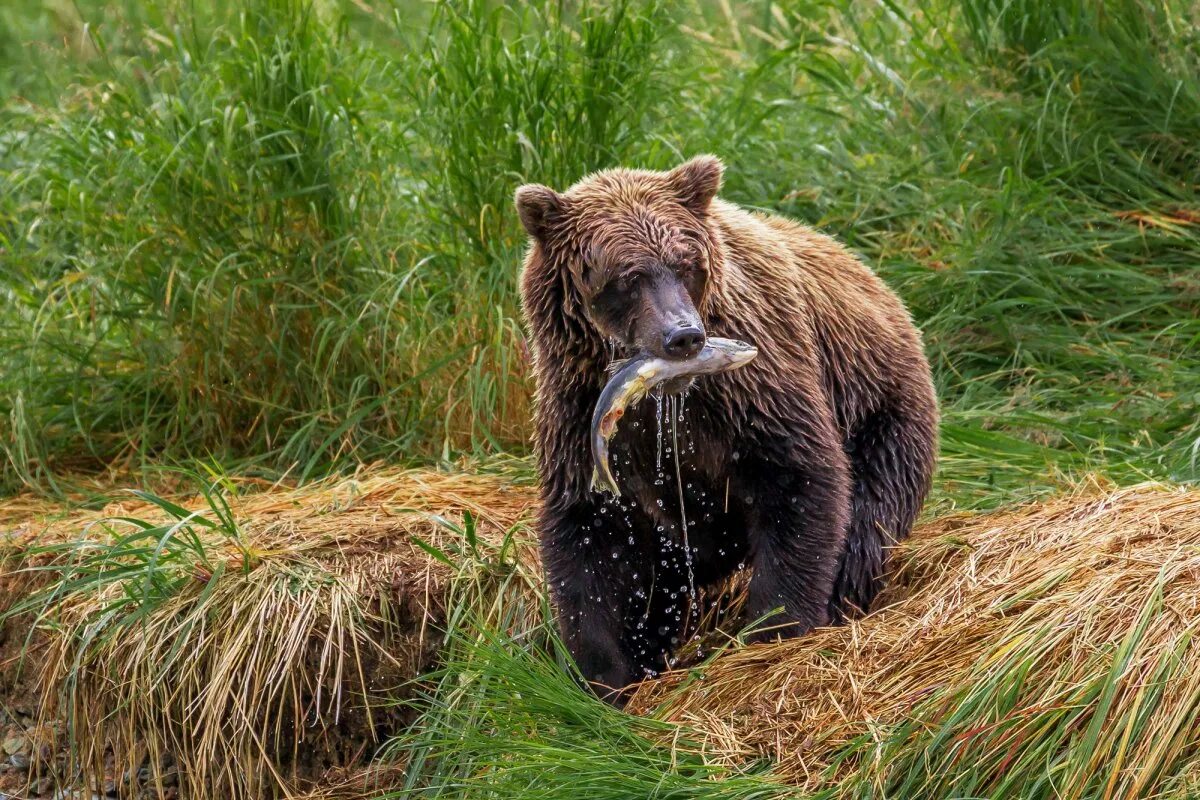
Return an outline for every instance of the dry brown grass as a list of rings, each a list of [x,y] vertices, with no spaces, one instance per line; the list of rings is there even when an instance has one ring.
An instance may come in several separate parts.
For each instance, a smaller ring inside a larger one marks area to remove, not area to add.
[[[681,671],[641,687],[630,708],[681,723],[712,761],[736,767],[766,756],[784,781],[810,788],[877,786],[899,797],[915,769],[953,776],[968,761],[972,794],[1002,796],[1007,774],[1053,760],[1063,787],[1101,786],[1097,797],[1154,795],[1200,754],[1200,646],[1193,643],[1200,621],[1200,491],[1146,485],[1114,491],[1097,488],[999,513],[953,515],[926,523],[896,553],[896,572],[882,609],[864,619],[798,640],[727,651],[698,673]],[[234,503],[245,551],[221,540],[208,543],[231,567],[214,582],[201,575],[120,636],[91,638],[111,595],[72,595],[56,606],[44,641],[43,716],[70,721],[75,767],[94,783],[108,751],[121,755],[123,769],[169,751],[180,761],[195,797],[367,797],[379,779],[364,769],[379,739],[403,723],[393,708],[374,702],[431,663],[449,592],[464,575],[414,542],[416,538],[449,552],[463,550],[462,537],[434,517],[460,525],[467,510],[477,517],[480,548],[491,554],[530,517],[535,492],[501,477],[382,471],[308,487],[243,493]],[[99,543],[121,528],[101,521],[119,516],[151,518],[162,509],[135,500],[43,523],[26,516],[10,533],[9,549],[84,536]],[[462,563],[538,605],[538,559],[528,536],[519,535],[504,571],[462,555]],[[927,775],[921,775],[922,796],[960,796]],[[953,751],[942,763],[934,745]]]
[[[465,546],[452,526],[462,526],[466,511],[474,515],[479,551],[494,552],[512,531],[508,560],[514,575],[507,589],[538,596],[537,554],[520,531],[533,501],[531,490],[501,477],[453,475],[427,471],[381,471],[296,489],[284,488],[242,494],[232,505],[240,530],[240,544],[201,530],[210,560],[229,566],[216,578],[197,564],[194,577],[135,624],[106,636],[106,612],[133,607],[128,582],[111,582],[94,592],[74,592],[49,604],[40,681],[43,719],[65,721],[74,770],[94,787],[103,781],[106,753],[118,754],[118,774],[171,753],[187,776],[194,796],[255,798],[296,793],[324,771],[367,762],[379,742],[403,722],[390,700],[406,695],[402,685],[431,664],[451,583],[472,567],[470,557],[453,566],[431,556],[414,538],[451,553]],[[22,500],[6,516],[24,520],[8,532],[9,554],[81,539],[102,546],[131,530],[121,517],[157,522],[165,516],[160,507],[132,498],[99,511],[39,519]],[[8,581],[29,562],[10,558]],[[181,504],[204,511],[199,498]]]
[[[971,758],[971,748],[980,745],[978,769],[996,773],[972,776],[994,790],[1055,727],[1091,745],[1091,751],[1073,757],[1067,797],[1098,778],[1108,781],[1107,797],[1144,796],[1173,766],[1197,756],[1200,703],[1200,649],[1192,642],[1200,622],[1200,491],[1146,485],[1107,493],[1087,492],[1001,513],[953,515],[924,524],[897,554],[897,572],[884,608],[848,626],[823,630],[799,640],[746,648],[717,657],[698,680],[683,670],[643,686],[631,705],[694,728],[711,758],[734,764],[767,756],[786,780],[810,788],[828,786],[851,770],[864,770],[872,784],[898,780],[885,763],[864,765],[860,757],[829,771],[830,756],[853,739],[878,757],[892,725],[914,721],[912,739],[954,729],[949,717],[984,695],[989,681],[1010,680],[1013,668],[1030,668],[1002,701],[991,697],[947,746],[961,750],[950,759]],[[1084,691],[1095,684],[1113,687],[1109,698]],[[1096,683],[1123,656],[1109,683]],[[1059,752],[1047,745],[1047,766]],[[1012,704],[997,712],[986,703]]]

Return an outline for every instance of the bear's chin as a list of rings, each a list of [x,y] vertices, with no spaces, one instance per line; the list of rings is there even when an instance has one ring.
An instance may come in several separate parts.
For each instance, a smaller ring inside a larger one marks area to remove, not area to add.
[[[695,376],[684,376],[664,382],[661,387],[662,393],[667,396],[684,394],[691,388],[695,381]]]

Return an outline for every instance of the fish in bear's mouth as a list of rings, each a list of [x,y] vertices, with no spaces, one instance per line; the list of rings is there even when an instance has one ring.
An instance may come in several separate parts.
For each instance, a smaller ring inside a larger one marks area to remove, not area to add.
[[[621,495],[609,462],[608,446],[627,407],[643,398],[650,390],[661,386],[664,392],[675,393],[684,390],[697,376],[724,372],[739,368],[753,360],[758,354],[757,348],[744,342],[711,336],[698,354],[686,360],[673,360],[642,353],[628,359],[613,362],[609,369],[612,374],[601,394],[592,418],[591,441],[595,466],[592,479],[592,490],[607,492],[615,496]]]

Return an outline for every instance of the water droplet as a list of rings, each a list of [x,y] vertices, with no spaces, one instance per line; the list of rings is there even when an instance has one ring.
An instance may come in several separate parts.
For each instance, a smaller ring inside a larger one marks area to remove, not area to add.
[[[656,465],[656,469],[660,474],[662,470],[663,427],[662,423],[663,407],[663,396],[661,386],[655,394],[656,408],[657,436]]]
[[[681,522],[681,528],[686,559],[689,593],[689,599],[694,606],[697,601],[693,568],[692,551],[688,539],[688,523],[686,512],[685,500],[678,453],[678,437],[676,420],[680,415],[676,403],[676,398],[671,396],[671,435],[674,454],[676,485],[678,492]]]

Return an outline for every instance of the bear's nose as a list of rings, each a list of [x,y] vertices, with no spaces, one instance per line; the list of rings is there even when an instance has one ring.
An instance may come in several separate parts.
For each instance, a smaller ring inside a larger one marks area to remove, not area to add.
[[[664,350],[670,358],[681,360],[691,358],[700,352],[705,342],[705,335],[703,330],[696,326],[683,326],[675,329],[664,336]]]

